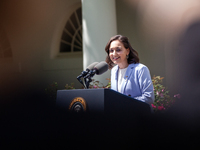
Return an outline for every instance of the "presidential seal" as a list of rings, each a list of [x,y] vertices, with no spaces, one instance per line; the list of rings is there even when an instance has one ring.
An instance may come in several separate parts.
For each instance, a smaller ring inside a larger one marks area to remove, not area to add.
[[[69,111],[78,113],[83,112],[87,111],[86,110],[86,104],[85,100],[81,97],[78,97],[74,98],[71,102],[69,106]]]

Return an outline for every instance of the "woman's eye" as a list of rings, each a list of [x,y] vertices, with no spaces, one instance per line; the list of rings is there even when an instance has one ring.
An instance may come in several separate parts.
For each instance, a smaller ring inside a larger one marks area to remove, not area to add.
[[[115,50],[118,52],[122,50],[120,49]]]
[[[112,53],[114,51],[112,49],[108,51]]]

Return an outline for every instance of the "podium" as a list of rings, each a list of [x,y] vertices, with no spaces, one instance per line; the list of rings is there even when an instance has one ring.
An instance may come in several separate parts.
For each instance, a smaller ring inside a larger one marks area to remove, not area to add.
[[[84,89],[64,90],[58,90],[57,92],[57,96],[56,103],[57,107],[64,109],[70,112],[77,112],[77,113],[81,112],[85,112],[88,114],[94,113],[107,114],[127,114],[131,115],[136,114],[149,114],[151,113],[151,109],[150,105],[144,102],[137,100],[136,100],[131,97],[122,94],[111,89],[105,89],[101,88],[103,89]]]

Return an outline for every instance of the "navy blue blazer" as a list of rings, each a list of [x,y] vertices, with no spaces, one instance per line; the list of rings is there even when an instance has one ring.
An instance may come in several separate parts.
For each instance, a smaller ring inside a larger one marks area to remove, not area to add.
[[[151,104],[154,102],[154,95],[153,86],[149,70],[146,66],[140,63],[135,64],[133,63],[134,64],[129,64],[129,65],[126,71],[125,75],[122,80],[121,93],[132,97],[137,100],[138,100]],[[111,73],[111,89],[118,91],[118,70],[119,68],[117,64],[116,66],[112,68]]]

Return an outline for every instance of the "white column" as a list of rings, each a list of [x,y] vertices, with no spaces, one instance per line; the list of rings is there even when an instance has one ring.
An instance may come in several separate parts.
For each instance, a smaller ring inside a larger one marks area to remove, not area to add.
[[[87,66],[94,62],[106,61],[105,60],[106,56],[105,47],[107,43],[110,38],[111,37],[117,34],[116,12],[116,9],[115,0],[82,0],[82,15],[83,35],[83,67],[84,71],[87,67]],[[110,71],[107,71],[107,72],[101,75],[96,75],[95,74],[94,79],[99,81],[105,85],[106,85],[108,81],[107,82],[106,78],[110,78]]]

